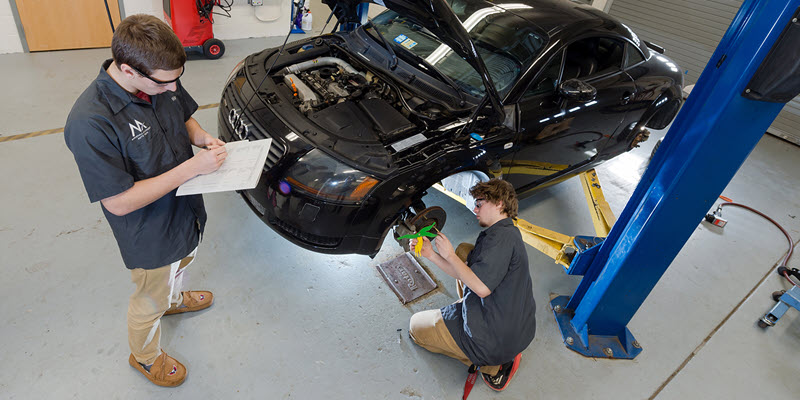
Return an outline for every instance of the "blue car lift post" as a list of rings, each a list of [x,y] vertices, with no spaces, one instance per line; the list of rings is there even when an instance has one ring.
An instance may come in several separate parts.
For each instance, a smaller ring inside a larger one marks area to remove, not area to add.
[[[632,359],[643,350],[626,326],[719,195],[732,178],[786,103],[800,92],[800,0],[746,0],[727,31],[619,218],[604,241],[592,247],[583,249],[573,259],[568,272],[584,276],[574,294],[553,299],[551,304],[567,347],[585,356]],[[791,97],[774,95],[781,90],[792,92]]]

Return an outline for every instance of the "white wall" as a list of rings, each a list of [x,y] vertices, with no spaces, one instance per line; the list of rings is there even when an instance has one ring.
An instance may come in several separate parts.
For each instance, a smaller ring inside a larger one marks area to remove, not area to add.
[[[289,28],[290,0],[264,0],[262,6],[254,7],[248,4],[247,0],[234,0],[230,18],[218,15],[214,16],[214,36],[223,40],[255,37],[278,36],[286,36]],[[145,13],[164,18],[162,0],[124,0],[125,15],[131,15],[139,13]],[[217,7],[215,11],[220,12]]]
[[[255,37],[278,36],[285,36],[289,30],[290,0],[264,0],[264,5],[257,7],[250,6],[246,0],[234,0],[230,18],[215,15],[214,33],[216,37],[223,40]],[[6,0],[0,0],[0,54],[22,52],[23,48],[11,10],[10,2]],[[163,19],[163,0],[124,0],[123,5],[125,16],[141,13],[153,15]]]
[[[6,1],[0,1],[0,54],[22,52],[23,50],[22,43],[20,39],[12,12],[10,2]]]

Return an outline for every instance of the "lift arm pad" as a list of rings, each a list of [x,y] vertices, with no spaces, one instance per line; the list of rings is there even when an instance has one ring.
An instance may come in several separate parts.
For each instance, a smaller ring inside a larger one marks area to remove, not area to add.
[[[790,21],[746,87],[746,91],[742,94],[745,98],[760,101],[779,103],[787,103],[800,94],[800,44],[800,8],[797,9]]]

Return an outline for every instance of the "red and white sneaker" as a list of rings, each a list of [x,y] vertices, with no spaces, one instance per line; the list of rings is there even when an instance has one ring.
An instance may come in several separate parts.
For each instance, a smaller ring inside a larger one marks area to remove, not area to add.
[[[521,359],[521,354],[518,354],[513,360],[507,363],[503,364],[499,372],[493,376],[483,373],[482,374],[483,381],[492,389],[496,391],[501,391],[505,390],[518,369]]]

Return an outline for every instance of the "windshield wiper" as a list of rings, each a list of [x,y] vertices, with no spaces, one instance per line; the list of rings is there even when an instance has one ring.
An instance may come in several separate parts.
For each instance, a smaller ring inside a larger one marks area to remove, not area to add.
[[[369,17],[368,20],[369,24],[377,34],[382,42],[384,46],[391,54],[392,58],[389,64],[389,69],[394,70],[397,66],[398,63],[397,56],[394,50],[385,38],[377,27]]]
[[[416,61],[424,66],[429,69],[435,71],[437,75],[441,77],[443,81],[453,88],[459,96],[459,106],[463,108],[466,104],[466,99],[464,95],[464,91],[448,76],[431,64],[426,60],[420,56],[410,51],[405,51],[405,53],[411,55]]]
[[[441,77],[443,81],[455,90],[459,97],[459,107],[463,107],[466,105],[466,101],[463,90],[448,76],[444,74],[423,58],[414,53],[409,51],[404,51],[413,57],[417,62],[434,71]],[[377,34],[387,50],[391,53],[392,59],[389,66],[391,70],[395,69],[398,63],[397,56],[394,50],[370,18],[367,19],[370,25]]]

